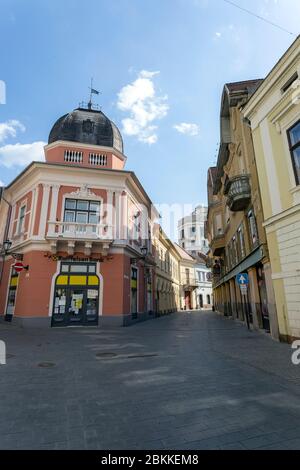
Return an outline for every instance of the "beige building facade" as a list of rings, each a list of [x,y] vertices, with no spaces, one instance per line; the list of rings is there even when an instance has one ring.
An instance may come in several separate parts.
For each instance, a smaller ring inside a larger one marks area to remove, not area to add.
[[[281,339],[290,341],[294,338],[300,338],[300,36],[279,61],[246,105],[243,111],[244,117],[251,126],[255,151],[255,155],[263,206],[263,222],[266,232],[272,270],[272,278],[274,287],[279,326],[279,334]]]
[[[157,315],[159,316],[177,311],[180,309],[180,300],[179,296],[180,290],[180,257],[172,242],[163,231],[161,227],[157,225],[155,232],[154,244],[156,269],[155,270],[155,310]]]
[[[224,88],[221,103],[220,125],[221,129],[221,141],[217,166],[209,169],[208,174],[208,212],[206,228],[206,233],[210,246],[210,258],[213,274],[213,285],[214,305],[217,311],[241,321],[246,322],[255,329],[270,332],[274,338],[278,338],[278,328],[274,295],[272,287],[271,271],[263,222],[262,207],[250,127],[244,120],[242,108],[262,82],[261,80],[250,80],[250,81],[226,84]],[[247,274],[249,278],[249,286],[246,294],[242,295],[236,278],[243,273]]]

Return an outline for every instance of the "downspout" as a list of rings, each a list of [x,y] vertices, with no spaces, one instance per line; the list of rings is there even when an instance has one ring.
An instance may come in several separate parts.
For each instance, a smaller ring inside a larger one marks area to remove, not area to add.
[[[8,211],[7,216],[3,242],[8,239],[9,228],[11,219],[12,210],[12,206],[2,195],[1,200],[2,202],[2,200],[8,204]],[[1,285],[3,275],[5,259],[6,254],[3,250],[1,267],[0,274],[0,283]]]

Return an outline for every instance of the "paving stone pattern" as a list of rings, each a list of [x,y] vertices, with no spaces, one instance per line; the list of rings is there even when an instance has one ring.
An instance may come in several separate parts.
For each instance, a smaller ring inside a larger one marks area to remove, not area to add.
[[[248,332],[245,326],[211,312],[184,312],[141,323],[128,328],[100,329],[87,328],[39,329],[23,329],[11,324],[0,323],[0,339],[6,341],[8,358],[6,366],[0,366],[0,449],[147,449],[300,449],[300,367],[291,364],[292,349],[289,345],[274,342],[269,336],[254,332]]]

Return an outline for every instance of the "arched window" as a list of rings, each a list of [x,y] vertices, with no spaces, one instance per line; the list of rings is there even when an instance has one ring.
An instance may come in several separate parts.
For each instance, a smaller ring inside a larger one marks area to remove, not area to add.
[[[210,295],[207,295],[207,304],[210,305],[211,304],[211,300]]]

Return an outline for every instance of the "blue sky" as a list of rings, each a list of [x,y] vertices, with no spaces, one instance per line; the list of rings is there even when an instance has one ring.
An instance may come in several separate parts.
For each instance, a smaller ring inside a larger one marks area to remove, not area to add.
[[[90,76],[94,77],[94,86],[103,93],[97,100],[103,110],[122,130],[127,158],[127,169],[134,169],[154,203],[181,203],[194,204],[206,201],[206,182],[207,168],[214,164],[219,138],[219,113],[221,93],[224,83],[255,78],[264,77],[292,42],[293,37],[227,4],[222,0],[88,0],[0,0],[0,80],[5,81],[7,90],[5,106],[0,104],[0,180],[7,185],[31,159],[40,157],[42,144],[47,138],[52,125],[58,117],[77,107],[79,101],[87,99]],[[235,0],[239,4],[298,34],[299,30],[300,0]]]

